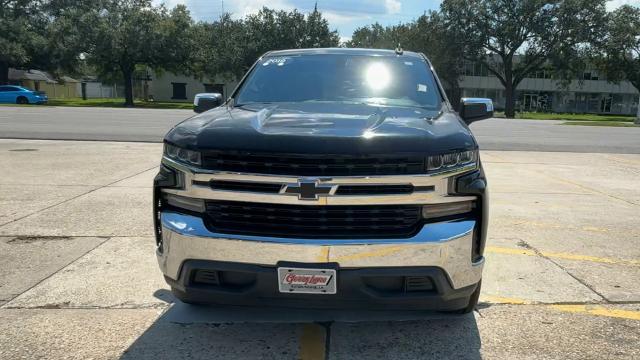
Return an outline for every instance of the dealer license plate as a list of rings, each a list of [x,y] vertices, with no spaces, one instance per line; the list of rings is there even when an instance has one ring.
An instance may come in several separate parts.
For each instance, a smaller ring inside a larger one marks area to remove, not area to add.
[[[283,293],[299,293],[322,294],[336,294],[336,270],[332,269],[320,269],[298,268],[279,267],[278,270],[279,291]]]

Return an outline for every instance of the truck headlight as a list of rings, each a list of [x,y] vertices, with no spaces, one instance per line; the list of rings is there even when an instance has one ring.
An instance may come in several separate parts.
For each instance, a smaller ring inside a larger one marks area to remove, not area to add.
[[[457,152],[428,156],[427,161],[427,172],[434,172],[448,170],[460,167],[475,165],[477,166],[478,158],[478,150],[468,150]]]
[[[201,157],[201,153],[196,151],[187,150],[176,146],[165,143],[164,146],[164,155],[174,160],[175,160],[192,165],[200,166],[202,164]]]

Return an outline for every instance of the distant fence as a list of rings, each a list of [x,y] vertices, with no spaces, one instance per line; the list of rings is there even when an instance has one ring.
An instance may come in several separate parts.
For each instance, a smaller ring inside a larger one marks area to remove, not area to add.
[[[122,87],[117,86],[113,85],[107,85],[97,82],[86,82],[86,94],[87,98],[116,98],[125,96]],[[81,83],[77,83],[77,91],[78,97],[82,97],[82,92]]]

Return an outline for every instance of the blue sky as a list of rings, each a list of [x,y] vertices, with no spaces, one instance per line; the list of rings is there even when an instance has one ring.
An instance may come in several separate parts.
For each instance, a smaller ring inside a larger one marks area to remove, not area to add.
[[[318,8],[330,22],[330,28],[337,29],[342,39],[348,39],[356,28],[376,22],[387,25],[410,21],[421,15],[426,10],[439,8],[441,1],[437,0],[318,0]],[[230,12],[235,17],[240,17],[257,11],[264,6],[276,9],[290,10],[296,8],[302,12],[310,12],[317,0],[183,0],[155,0],[154,3],[164,3],[169,6],[180,4],[186,4],[195,19],[200,20],[211,20],[219,17],[224,5],[224,12]]]
[[[386,25],[390,25],[411,21],[427,10],[439,8],[441,0],[318,0],[318,7],[329,21],[331,28],[337,30],[343,40],[348,40],[356,28],[376,22]],[[195,20],[210,20],[218,18],[223,11],[232,13],[234,17],[238,18],[257,11],[264,6],[276,9],[290,10],[296,8],[302,12],[310,12],[317,0],[181,0],[154,0],[155,4],[164,3],[170,7],[179,4],[186,4]],[[613,9],[623,4],[632,4],[640,7],[640,0],[613,0],[608,2],[607,8]]]

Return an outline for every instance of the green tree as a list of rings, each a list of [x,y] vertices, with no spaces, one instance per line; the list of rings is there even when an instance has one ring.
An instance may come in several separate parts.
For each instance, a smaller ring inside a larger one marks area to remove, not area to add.
[[[86,39],[87,28],[81,27],[88,22],[83,21],[92,8],[93,0],[0,0],[0,84],[8,82],[8,68],[35,68],[56,73],[63,71],[67,73],[76,73],[80,61],[78,55],[83,51],[87,44]]]
[[[346,47],[361,48],[390,49],[395,49],[400,44],[405,48],[409,38],[409,25],[401,24],[393,26],[385,27],[378,23],[375,23],[364,27],[357,28],[354,32],[350,40],[345,43]]]
[[[187,8],[180,4],[170,11],[163,6],[153,6],[150,0],[106,0],[93,9],[93,17],[91,21],[90,45],[86,51],[88,60],[102,75],[114,77],[120,75],[125,89],[125,105],[133,107],[133,77],[137,66],[146,66],[158,71],[163,70],[188,73],[192,70],[190,66],[194,45],[192,21]]]
[[[304,31],[301,39],[297,47],[304,48],[312,48],[335,47],[339,45],[339,36],[336,30],[330,30],[328,20],[323,17],[321,12],[317,8],[317,2],[313,11],[306,16],[306,21],[304,21]]]
[[[595,48],[597,49],[595,61],[605,73],[609,81],[616,82],[627,80],[640,92],[640,9],[629,5],[624,5],[609,14],[606,29],[606,35],[597,44]],[[639,101],[636,119],[635,123],[640,124],[640,99]]]
[[[10,67],[29,67],[33,62],[39,60],[37,55],[46,45],[46,41],[44,35],[47,19],[40,9],[44,6],[44,1],[32,0],[0,0],[0,84],[4,84],[8,83],[8,72]]]
[[[263,8],[259,12],[249,15],[242,19],[234,19],[228,14],[223,15],[220,19],[211,23],[201,23],[196,26],[196,37],[202,45],[196,52],[196,66],[199,73],[211,77],[216,75],[228,78],[240,78],[259,57],[268,51],[293,48],[330,47],[339,45],[339,38],[336,31],[331,31],[327,21],[317,9],[310,13],[305,15],[296,10],[288,11]]]
[[[37,68],[49,70],[57,75],[65,74],[70,75],[84,75],[82,55],[90,45],[88,34],[93,30],[92,22],[94,18],[92,14],[96,1],[92,0],[51,0],[40,10],[48,19],[44,33],[44,45],[37,57],[40,61],[35,64]]]
[[[441,11],[453,34],[451,41],[464,50],[465,59],[484,64],[490,72],[496,76],[505,88],[505,113],[507,117],[515,117],[515,90],[520,82],[528,75],[550,62],[556,66],[559,75],[566,77],[570,76],[572,68],[577,67],[574,61],[581,59],[580,55],[587,45],[597,39],[606,17],[605,0],[444,0],[441,6]]]

